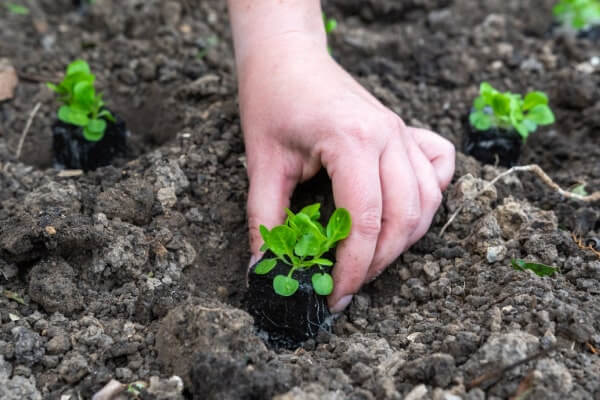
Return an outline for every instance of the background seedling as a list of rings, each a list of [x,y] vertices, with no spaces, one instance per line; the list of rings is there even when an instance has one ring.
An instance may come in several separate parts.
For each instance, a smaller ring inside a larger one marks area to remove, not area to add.
[[[514,269],[521,271],[530,270],[534,272],[537,275],[542,277],[547,276],[552,276],[556,272],[558,268],[539,263],[526,262],[525,260],[519,259],[512,259],[511,263]]]
[[[474,100],[473,109],[469,117],[470,124],[477,130],[486,131],[493,128],[509,130],[515,129],[521,136],[523,141],[541,125],[548,125],[554,123],[555,117],[548,104],[548,98],[545,93],[537,91],[529,92],[523,100],[520,94],[514,94],[510,92],[500,92],[495,89],[487,82],[483,82],[480,86],[480,95]]]
[[[269,250],[276,255],[276,258],[268,258],[261,261],[256,267],[254,272],[261,275],[269,273],[276,265],[278,259],[291,267],[288,275],[277,275],[273,281],[273,286],[276,293],[282,296],[291,296],[298,290],[299,282],[293,278],[293,273],[299,269],[306,269],[317,266],[320,271],[312,275],[312,284],[315,292],[321,295],[329,295],[333,289],[333,280],[330,274],[324,271],[324,267],[332,266],[333,262],[323,257],[326,252],[335,247],[336,243],[344,239],[349,235],[351,227],[351,217],[346,209],[340,208],[335,210],[325,227],[319,223],[320,213],[320,204],[317,203],[303,208],[299,213],[295,214],[286,208],[288,216],[284,224],[277,226],[269,231],[264,225],[260,225],[260,232],[265,244],[261,247],[261,251]]]
[[[324,12],[323,14],[323,18],[325,29],[327,36],[329,36],[337,27],[337,20],[336,20],[332,18],[328,18]],[[331,48],[328,44],[328,50],[330,54],[331,52]]]
[[[58,118],[62,121],[66,123],[82,127],[84,138],[89,141],[100,141],[104,135],[108,121],[115,122],[113,115],[107,110],[103,108],[104,104],[101,94],[96,94],[94,86],[95,76],[91,72],[88,64],[82,60],[76,60],[70,64],[67,68],[66,74],[62,82],[57,85],[51,83],[47,83],[48,87],[58,94],[60,101],[64,103],[58,110]]]
[[[8,2],[4,4],[7,9],[11,14],[20,15],[25,15],[29,14],[29,9],[26,7],[22,5],[10,2]]]
[[[596,25],[600,24],[600,0],[562,0],[554,6],[553,11],[554,16],[563,24],[576,30],[584,30]]]
[[[325,13],[323,13],[323,17],[325,28],[326,33],[329,34],[333,32],[337,27],[337,22],[336,20],[332,18],[328,18]]]

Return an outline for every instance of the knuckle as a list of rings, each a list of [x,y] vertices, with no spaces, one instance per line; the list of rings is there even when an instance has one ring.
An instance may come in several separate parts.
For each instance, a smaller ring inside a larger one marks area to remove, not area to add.
[[[439,188],[435,187],[430,190],[427,194],[427,198],[426,200],[431,207],[435,209],[437,209],[441,203],[443,197],[441,192]]]
[[[356,224],[356,231],[363,236],[369,238],[377,238],[381,230],[382,221],[381,220],[381,211],[377,208],[372,208],[366,210],[360,214]]]
[[[406,125],[402,119],[399,116],[392,112],[393,113],[389,113],[389,123],[393,128],[398,129],[403,132],[406,128]]]
[[[419,225],[421,219],[421,215],[420,210],[411,210],[404,215],[403,221],[404,229],[405,229],[410,232],[414,232]]]

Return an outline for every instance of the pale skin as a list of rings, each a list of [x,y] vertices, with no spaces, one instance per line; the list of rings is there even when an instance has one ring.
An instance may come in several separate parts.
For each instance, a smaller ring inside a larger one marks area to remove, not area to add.
[[[235,47],[241,118],[247,157],[248,174],[250,184],[247,209],[252,261],[258,260],[262,243],[258,228],[261,223],[269,228],[282,223],[294,188],[298,183],[311,178],[323,167],[331,178],[336,206],[347,208],[353,219],[351,235],[338,246],[333,274],[335,286],[327,301],[332,312],[342,312],[362,285],[376,277],[403,252],[426,233],[454,172],[454,147],[449,141],[430,131],[406,126],[400,117],[384,106],[344,70],[328,53],[320,0],[228,0]]]

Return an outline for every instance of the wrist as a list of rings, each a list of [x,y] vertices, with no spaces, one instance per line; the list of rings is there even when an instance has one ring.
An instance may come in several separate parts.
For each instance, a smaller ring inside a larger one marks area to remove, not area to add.
[[[269,53],[274,54],[302,52],[311,49],[326,51],[327,40],[322,18],[322,13],[319,0],[289,0],[284,2],[269,0],[230,0],[228,1],[238,72],[244,70],[249,58],[264,56]]]

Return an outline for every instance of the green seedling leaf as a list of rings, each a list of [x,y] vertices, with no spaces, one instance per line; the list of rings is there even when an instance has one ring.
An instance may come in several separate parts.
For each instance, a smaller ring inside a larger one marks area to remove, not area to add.
[[[485,131],[491,128],[492,124],[491,116],[488,115],[481,111],[476,111],[471,113],[469,117],[470,122],[472,126],[479,130]]]
[[[294,248],[295,254],[301,257],[312,256],[318,256],[321,248],[322,240],[317,239],[313,234],[309,233],[301,236]]]
[[[527,119],[532,121],[539,125],[547,125],[555,123],[555,118],[550,108],[546,105],[542,104],[538,104],[531,109],[527,115]]]
[[[328,34],[334,31],[337,27],[337,22],[336,20],[332,18],[328,18],[324,12],[323,15],[323,20],[326,33]]]
[[[315,264],[323,266],[333,266],[333,262],[327,259],[321,258],[318,258],[310,260],[313,264]]]
[[[106,121],[102,119],[93,119],[89,121],[88,125],[84,127],[84,136],[86,140],[95,142],[101,140],[104,134],[106,127]]]
[[[66,123],[83,127],[88,125],[89,119],[86,114],[75,108],[64,105],[59,108],[58,114],[58,118],[62,121]]]
[[[8,290],[4,290],[3,295],[7,298],[16,302],[22,305],[26,305],[26,304],[22,297],[21,297],[16,293]]]
[[[511,263],[514,269],[522,271],[527,270],[531,270],[537,275],[541,277],[550,276],[554,275],[558,268],[549,266],[539,263],[531,263],[521,259],[512,259]]]
[[[349,213],[346,209],[342,208],[337,208],[334,212],[330,218],[326,228],[326,231],[328,242],[332,244],[340,240],[345,239],[349,235],[351,228],[351,217]]]
[[[285,223],[270,230],[263,225],[259,226],[259,231],[264,241],[261,251],[270,250],[278,257],[261,261],[255,268],[256,273],[265,274],[273,270],[277,262],[282,262],[291,267],[287,276],[279,275],[272,281],[275,292],[283,296],[291,296],[298,288],[299,284],[292,276],[294,272],[299,269],[305,270],[310,268],[317,267],[322,271],[323,267],[333,267],[333,262],[321,256],[334,247],[336,242],[343,239],[349,235],[351,227],[351,217],[346,209],[337,209],[332,215],[325,229],[318,220],[320,213],[320,205],[316,203],[305,207],[295,215],[291,210],[286,209],[287,217]],[[333,289],[324,286],[328,278],[318,275],[319,279],[320,290],[324,293]]]
[[[529,92],[524,99],[520,95],[509,92],[499,92],[486,82],[480,84],[480,95],[474,100],[472,111],[469,116],[469,123],[477,130],[486,131],[492,128],[497,128],[507,130],[516,130],[525,142],[530,133],[536,131],[539,125],[546,125],[554,123],[554,115],[548,105],[548,98],[545,93],[537,91]]]
[[[268,273],[276,266],[277,262],[278,261],[274,258],[268,258],[270,259],[265,259],[260,262],[259,262],[254,271],[255,273],[259,275],[263,275]]]
[[[292,229],[283,225],[274,227],[269,234],[269,249],[274,253],[279,256],[287,255],[293,257],[294,248],[296,243],[297,237],[296,232]]]
[[[504,116],[510,114],[511,104],[511,97],[500,94],[497,94],[493,96],[492,104],[491,105],[494,112],[497,116]]]
[[[320,217],[320,206],[319,202],[314,204],[310,205],[303,208],[301,210],[299,213],[307,215],[308,217],[314,221],[318,221]]]
[[[581,196],[587,196],[588,194],[588,193],[585,188],[587,186],[584,184],[581,184],[577,185],[570,190],[571,192],[572,193]]]
[[[63,122],[78,126],[83,128],[83,135],[86,140],[96,142],[103,138],[107,125],[107,121],[115,122],[114,116],[107,110],[103,108],[104,104],[101,94],[97,94],[94,87],[95,76],[91,72],[88,63],[83,60],[75,60],[67,66],[65,77],[59,84],[47,83],[48,88],[55,92],[59,95],[59,100],[64,103],[59,109],[57,114],[59,119]]]
[[[322,243],[326,241],[327,239],[323,233],[322,226],[317,222],[313,220],[307,215],[303,213],[299,213],[292,219],[290,219],[290,225],[294,225],[299,233],[299,237],[302,237],[303,235],[310,234],[314,236],[318,241]]]
[[[91,75],[91,71],[88,63],[83,60],[79,59],[74,61],[68,65],[66,72],[66,76],[69,76],[80,73],[82,74]]]
[[[600,1],[596,0],[562,0],[553,7],[553,13],[557,20],[564,25],[576,30],[587,29],[596,25],[600,24]]]
[[[299,282],[292,278],[282,275],[277,275],[273,281],[273,286],[276,293],[280,295],[285,297],[293,295],[297,291],[299,287]]]
[[[98,118],[103,118],[111,122],[115,123],[116,121],[116,120],[110,111],[109,111],[105,109],[99,112],[101,113],[98,114]]]
[[[73,101],[81,107],[81,108],[86,109],[93,105],[96,99],[95,90],[93,84],[87,81],[82,81],[76,83],[73,88]]]
[[[312,275],[312,284],[314,289],[316,293],[320,295],[325,296],[329,295],[333,290],[333,279],[330,274],[326,273],[316,273]]]
[[[538,91],[534,91],[527,94],[524,100],[522,108],[525,111],[529,110],[538,105],[547,105],[549,100],[546,94]]]
[[[5,6],[7,9],[11,14],[20,15],[28,15],[30,10],[26,7],[22,5],[14,3],[8,2],[10,3],[5,3]]]

